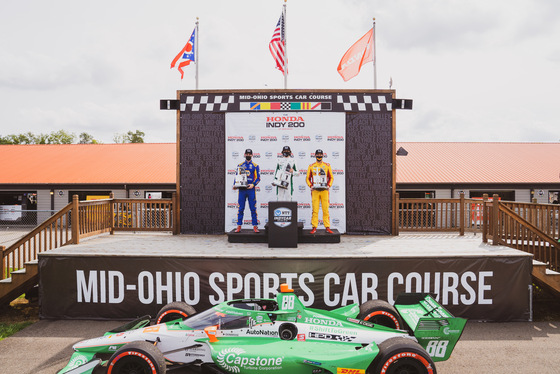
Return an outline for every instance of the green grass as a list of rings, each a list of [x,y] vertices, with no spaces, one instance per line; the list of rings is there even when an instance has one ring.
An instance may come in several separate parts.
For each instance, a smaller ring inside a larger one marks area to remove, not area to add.
[[[0,323],[0,341],[14,334],[28,326],[32,324],[34,322],[30,321],[24,321],[26,322],[4,323]]]

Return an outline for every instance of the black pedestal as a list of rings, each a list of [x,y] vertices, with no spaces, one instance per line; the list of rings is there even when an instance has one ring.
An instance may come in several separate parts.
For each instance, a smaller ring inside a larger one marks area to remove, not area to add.
[[[269,248],[279,247],[288,248],[296,248],[298,243],[297,202],[285,201],[270,201],[269,204],[268,240]]]

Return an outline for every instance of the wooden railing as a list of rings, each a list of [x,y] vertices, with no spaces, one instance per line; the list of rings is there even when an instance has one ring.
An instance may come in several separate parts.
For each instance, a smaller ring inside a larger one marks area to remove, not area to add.
[[[488,202],[486,206],[485,223],[483,229],[483,242],[491,239],[493,245],[504,245],[533,254],[535,260],[545,263],[550,270],[560,271],[559,214],[560,209],[559,205],[529,203],[521,203],[505,201],[499,201],[495,198],[493,202]]]
[[[37,261],[39,253],[57,248],[73,242],[76,236],[73,230],[70,229],[73,203],[70,203],[65,207],[26,235],[8,247],[0,251],[0,280],[9,278],[12,271],[18,270],[24,268],[26,262]]]
[[[431,231],[457,231],[460,235],[464,235],[465,231],[481,231],[483,208],[483,201],[478,199],[466,199],[462,193],[460,198],[440,199],[400,199],[398,192],[395,197],[395,203],[398,213],[395,218],[396,219],[397,235],[399,231],[420,231],[424,232]]]
[[[115,217],[113,228],[114,231],[171,231],[174,227],[173,223],[175,220],[172,200],[161,200],[139,199],[129,200],[115,199],[113,204],[114,210],[112,215]]]
[[[560,223],[559,219],[560,211],[560,205],[500,201],[498,195],[494,195],[491,200],[486,194],[482,199],[466,199],[463,194],[459,199],[401,199],[396,193],[395,204],[398,214],[395,215],[397,231],[407,231],[436,232],[455,231],[462,235],[467,231],[482,231],[483,243],[491,240],[493,245],[503,245],[528,252],[534,255],[534,259],[545,263],[550,270],[560,271]]]
[[[9,278],[11,272],[25,267],[25,263],[38,260],[39,253],[58,248],[68,244],[78,244],[80,239],[105,232],[124,231],[170,231],[174,234],[178,234],[177,218],[178,212],[175,193],[172,199],[160,199],[156,200],[144,199],[109,199],[89,201],[78,201],[77,195],[73,196],[73,201],[61,210],[13,244],[6,248],[0,246],[0,280]]]

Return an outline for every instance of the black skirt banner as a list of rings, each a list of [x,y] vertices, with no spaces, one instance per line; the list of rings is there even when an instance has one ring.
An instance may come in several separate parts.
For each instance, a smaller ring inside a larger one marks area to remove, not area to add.
[[[404,292],[426,292],[431,294],[454,315],[470,319],[488,321],[526,321],[530,319],[531,287],[531,256],[518,256],[426,258],[345,258],[311,259],[301,258],[281,259],[142,257],[67,257],[57,256],[40,256],[40,313],[42,318],[126,319],[147,314],[154,316],[163,305],[175,301],[183,301],[202,311],[220,302],[243,298],[274,298],[281,283],[288,283],[293,288],[306,306],[328,310],[354,303],[360,304],[373,299],[382,299],[393,303],[398,294]]]

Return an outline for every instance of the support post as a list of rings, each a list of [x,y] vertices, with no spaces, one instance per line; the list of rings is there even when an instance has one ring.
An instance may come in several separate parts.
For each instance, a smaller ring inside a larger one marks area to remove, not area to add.
[[[179,233],[179,223],[178,225],[179,219],[179,207],[177,193],[173,191],[172,196],[172,211],[173,217],[172,221],[173,225],[173,229],[172,231],[173,235],[178,235]]]
[[[0,280],[5,279],[5,273],[4,260],[4,256],[5,246],[0,246]]]
[[[80,231],[79,226],[79,199],[78,195],[73,195],[72,204],[72,240],[73,244],[79,244],[79,235]]]
[[[499,199],[498,201],[499,196],[497,194],[493,194],[493,199],[492,204],[493,208],[492,221],[492,237],[493,235],[492,245],[498,245],[500,241],[499,234],[500,230],[499,225]]]
[[[459,211],[460,215],[460,236],[464,236],[465,230],[465,195],[463,191],[460,195],[460,207]]]
[[[112,191],[110,194],[110,200],[111,198],[110,205],[109,213],[110,215],[109,219],[110,225],[110,235],[113,235],[114,233],[115,222],[114,205],[114,194]]]
[[[395,193],[394,196],[394,205],[393,210],[394,208],[393,217],[393,235],[398,236],[399,234],[399,209],[400,205],[399,200],[399,193]]]
[[[488,199],[488,194],[483,194],[483,198],[482,215],[481,217],[482,221],[482,230],[483,242],[486,243],[488,242],[488,218],[489,220],[488,213],[488,209],[487,205]]]

